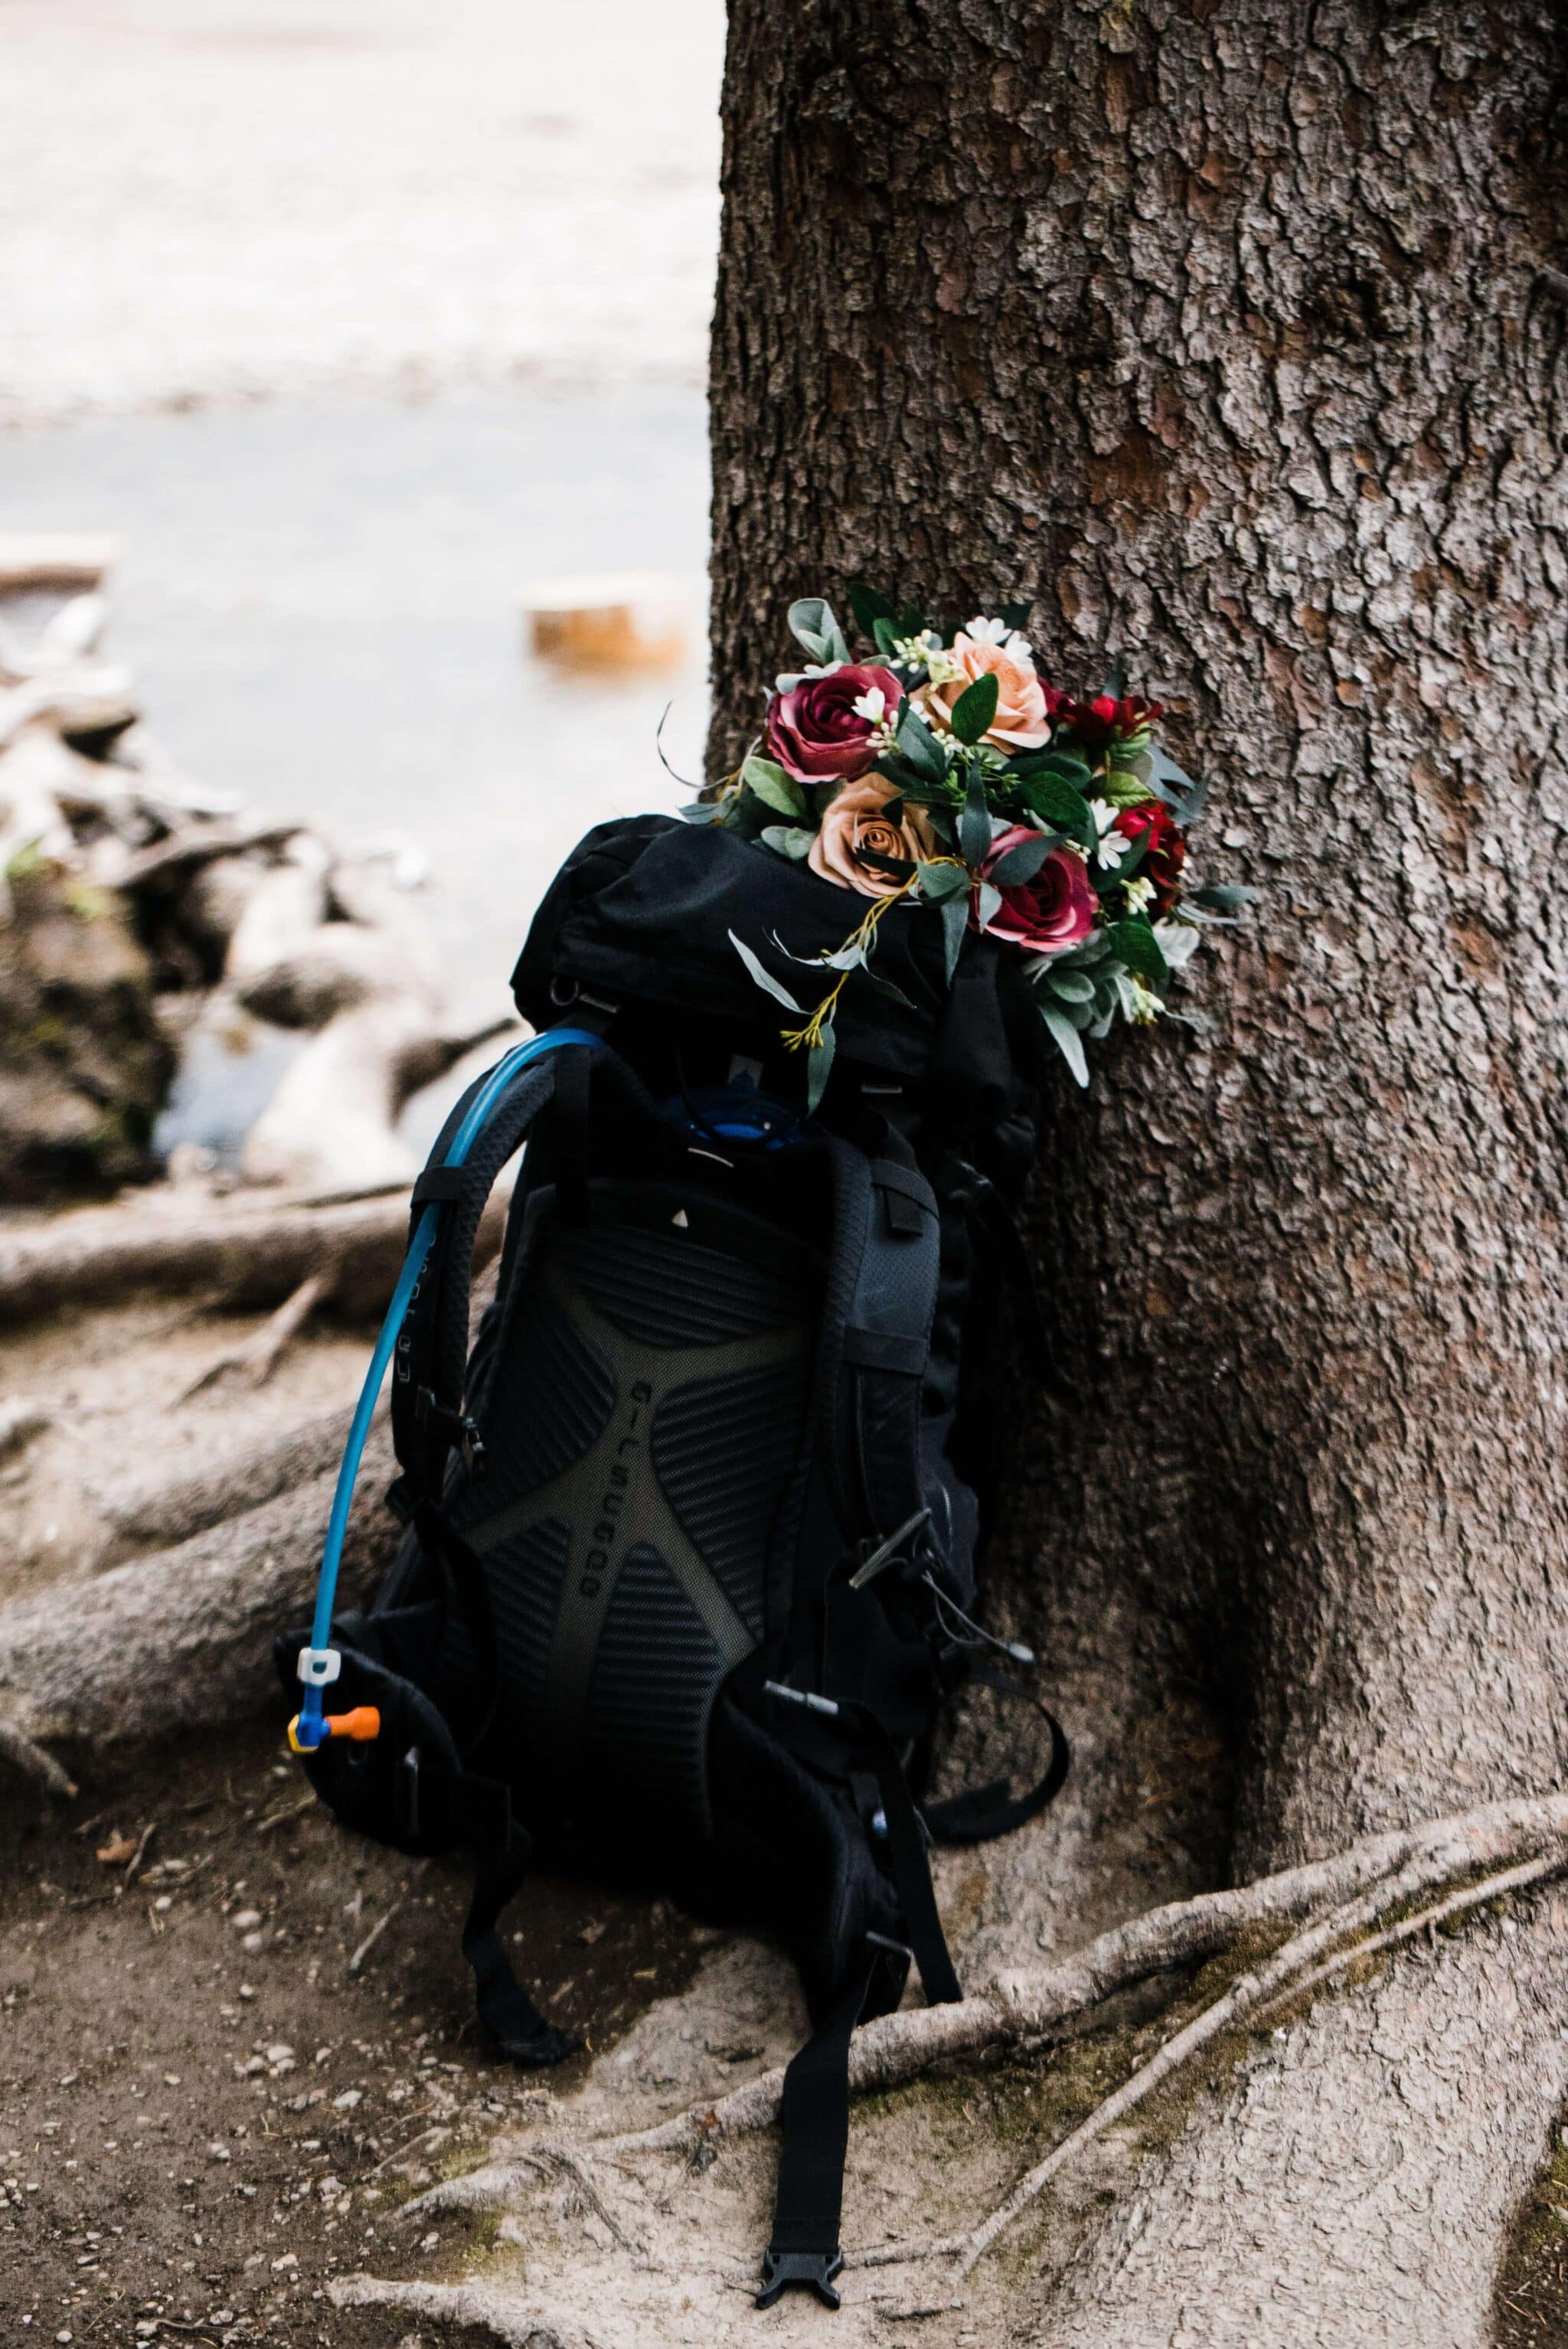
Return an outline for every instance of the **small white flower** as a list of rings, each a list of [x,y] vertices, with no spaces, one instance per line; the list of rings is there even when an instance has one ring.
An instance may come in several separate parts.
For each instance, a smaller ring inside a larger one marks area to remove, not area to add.
[[[1196,952],[1201,942],[1201,932],[1194,924],[1164,918],[1154,925],[1154,935],[1168,965],[1173,970],[1181,968]]]
[[[1130,912],[1136,913],[1145,910],[1155,895],[1154,884],[1145,876],[1138,875],[1125,884],[1126,903]]]
[[[968,623],[965,632],[973,642],[983,642],[994,645],[1005,651],[1010,658],[1032,668],[1034,657],[1033,648],[1026,637],[1000,618],[978,616]]]
[[[1117,809],[1105,800],[1097,798],[1088,803],[1095,820],[1098,836],[1094,851],[1094,861],[1102,869],[1115,869],[1134,844],[1127,835],[1116,829]]]
[[[886,709],[886,697],[882,688],[873,686],[855,698],[851,706],[853,712],[875,726],[882,720]]]
[[[1118,981],[1124,1018],[1133,1026],[1152,1024],[1162,1015],[1163,1006],[1160,999],[1135,975],[1122,970]]]

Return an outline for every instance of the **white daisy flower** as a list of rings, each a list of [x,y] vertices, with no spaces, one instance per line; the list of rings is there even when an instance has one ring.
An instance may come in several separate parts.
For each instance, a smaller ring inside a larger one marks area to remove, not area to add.
[[[1097,798],[1088,802],[1095,820],[1098,835],[1093,854],[1095,863],[1102,869],[1115,869],[1133,845],[1128,836],[1115,828],[1118,810],[1103,799]]]

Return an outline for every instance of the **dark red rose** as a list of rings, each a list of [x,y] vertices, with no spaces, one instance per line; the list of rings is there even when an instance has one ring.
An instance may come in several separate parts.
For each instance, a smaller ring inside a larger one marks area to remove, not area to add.
[[[1081,857],[1059,846],[1049,851],[1032,879],[1010,885],[996,885],[1001,901],[988,921],[981,920],[979,886],[972,894],[970,926],[1040,956],[1054,956],[1080,944],[1091,929],[1098,904]],[[985,881],[1011,851],[1039,837],[1031,828],[1016,824],[998,835],[977,872],[977,881]]]
[[[894,715],[903,697],[903,688],[890,671],[876,665],[849,665],[820,677],[807,678],[788,692],[774,694],[769,700],[766,729],[768,751],[790,776],[808,784],[856,779],[871,768],[878,752],[871,740],[877,719],[854,706],[881,694],[882,717]]]
[[[1186,854],[1186,840],[1168,807],[1157,801],[1119,812],[1114,827],[1136,844],[1146,844],[1147,854],[1140,871],[1153,885],[1158,910],[1168,912],[1178,893]]]
[[[1087,703],[1065,698],[1057,714],[1061,728],[1069,730],[1076,742],[1095,755],[1105,750],[1114,739],[1124,739],[1140,732],[1163,714],[1163,705],[1137,695],[1119,698],[1104,693]]]

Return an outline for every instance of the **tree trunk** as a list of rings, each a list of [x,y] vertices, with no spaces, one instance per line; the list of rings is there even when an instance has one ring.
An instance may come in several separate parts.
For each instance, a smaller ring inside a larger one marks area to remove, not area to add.
[[[1562,1043],[1568,983],[1563,282],[1551,272],[1563,195],[1561,15],[1547,8],[1212,0],[1202,5],[735,0],[726,93],[725,221],[714,357],[716,768],[735,762],[795,596],[864,579],[962,617],[1029,592],[1044,673],[1092,690],[1113,654],[1174,710],[1177,755],[1213,781],[1204,872],[1264,884],[1262,905],[1230,947],[1192,966],[1197,1032],[1171,1025],[1103,1050],[1090,1094],[1053,1096],[1034,1212],[1040,1269],[1060,1303],[1078,1400],[1037,1408],[1020,1387],[1015,1492],[992,1588],[1067,1695],[1082,1769],[1069,1937],[1099,1900],[1096,1850],[1163,1852],[1137,1739],[1174,1720],[1151,1775],[1221,1831],[1190,1845],[1196,1869],[1241,1878],[1325,1854],[1361,1834],[1559,1783],[1568,1665]],[[1334,1997],[1243,2058],[1086,2237],[1039,2335],[1059,2344],[1481,2342],[1501,2240],[1568,2083],[1563,1961],[1549,1895]],[[992,1872],[975,1943],[1001,1956],[1060,1898],[1060,1837],[1023,1838]]]

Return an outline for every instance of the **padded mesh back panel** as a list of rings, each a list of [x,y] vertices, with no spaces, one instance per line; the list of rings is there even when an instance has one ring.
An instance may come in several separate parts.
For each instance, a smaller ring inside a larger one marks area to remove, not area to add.
[[[718,1686],[769,1630],[772,1592],[785,1592],[800,1495],[810,1355],[812,1261],[771,1224],[676,1185],[594,1184],[589,1224],[549,1226],[532,1254],[478,1410],[489,1471],[449,1494],[449,1516],[484,1563],[501,1670],[498,1731],[529,1816],[628,1832],[686,1837],[709,1829],[706,1781],[709,1715]]]

